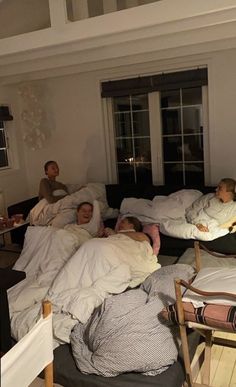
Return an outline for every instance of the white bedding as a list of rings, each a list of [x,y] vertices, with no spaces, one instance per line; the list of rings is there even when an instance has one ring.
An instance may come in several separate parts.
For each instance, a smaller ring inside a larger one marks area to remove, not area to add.
[[[28,227],[25,237],[24,247],[20,256],[13,268],[16,270],[22,270],[26,272],[26,279],[16,285],[8,290],[8,296],[11,319],[12,333],[17,340],[24,336],[36,321],[41,306],[41,302],[44,298],[55,277],[65,263],[77,250],[83,242],[91,238],[91,235],[85,230],[81,229],[79,234],[75,235],[66,230],[47,227],[34,226]]]
[[[40,227],[29,227],[26,237],[26,242],[22,254],[14,268],[26,271],[26,279],[8,291],[11,318],[12,334],[18,340],[28,332],[39,316],[41,305],[41,300],[44,298],[52,300],[54,315],[53,320],[54,336],[58,343],[68,342],[72,328],[78,321],[86,322],[96,306],[100,305],[109,294],[122,292],[128,287],[134,287],[141,283],[148,275],[160,267],[149,243],[135,241],[124,235],[117,234],[106,239],[95,238],[86,241],[77,252],[78,242],[75,235],[65,230],[56,230],[52,228]],[[39,232],[36,244],[32,243],[32,232],[35,236]]]
[[[130,198],[126,198],[122,201],[120,211],[122,215],[126,216],[130,215],[135,216],[142,222],[153,223],[158,223],[162,233],[168,236],[185,239],[195,239],[205,241],[212,240],[225,235],[229,232],[227,228],[221,228],[218,221],[205,213],[202,219],[204,225],[208,226],[209,232],[201,232],[196,226],[194,220],[194,214],[196,214],[196,223],[200,223],[199,211],[195,211],[190,211],[191,205],[198,202],[201,208],[202,205],[200,201],[203,197],[203,204],[206,204],[209,196],[211,198],[213,194],[203,196],[201,192],[197,190],[185,189],[176,192],[168,196],[157,196],[152,200]],[[236,204],[234,209],[233,206],[227,216],[232,217],[233,215],[233,210],[236,214]],[[186,218],[186,213],[192,216],[190,224]]]
[[[55,227],[62,228],[67,224],[76,222],[76,209],[78,205],[82,202],[87,201],[92,203],[96,199],[99,203],[100,209],[102,217],[105,218],[117,215],[117,210],[110,209],[107,203],[105,185],[101,183],[88,183],[87,185],[79,190],[68,195],[54,203],[49,204],[46,199],[41,199],[34,208],[30,212],[29,220],[31,225],[39,225],[37,226],[49,225],[49,224]]]

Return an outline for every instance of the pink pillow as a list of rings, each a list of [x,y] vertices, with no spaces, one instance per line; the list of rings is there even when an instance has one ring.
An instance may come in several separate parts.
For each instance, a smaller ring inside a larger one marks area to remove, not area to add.
[[[158,225],[153,223],[154,224],[144,224],[143,227],[143,232],[150,236],[151,240],[152,238],[152,243],[153,253],[156,255],[158,255],[160,248],[160,242],[159,227]]]
[[[149,224],[143,224],[143,232],[145,233],[151,238],[152,242],[153,253],[156,255],[158,255],[160,248],[160,243],[159,226],[156,224],[152,223]],[[115,226],[115,231],[118,232],[120,223],[123,218],[123,216],[121,215],[119,215]]]

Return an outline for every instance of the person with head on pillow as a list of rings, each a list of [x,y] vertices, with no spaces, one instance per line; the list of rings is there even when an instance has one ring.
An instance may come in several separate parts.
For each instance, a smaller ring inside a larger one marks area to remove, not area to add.
[[[76,224],[69,224],[63,227],[64,229],[76,235],[81,234],[81,229],[86,231],[89,235],[89,237],[97,237],[102,236],[104,229],[103,222],[101,221],[101,217],[99,205],[98,201],[95,199],[93,203],[91,203],[86,201],[82,202],[78,205],[76,214],[77,218]]]
[[[186,218],[189,223],[195,224],[198,229],[203,232],[208,232],[211,225],[219,226],[227,221],[236,215],[236,181],[231,178],[223,178],[219,183],[215,191],[217,192],[204,195],[195,201],[190,207],[186,209]]]
[[[120,221],[119,226],[117,233],[123,233],[133,239],[140,242],[145,241],[149,242],[151,244],[150,238],[143,232],[142,231],[142,226],[141,222],[135,217],[129,216],[124,218]],[[116,232],[112,229],[108,227],[104,229],[104,236],[108,236],[116,234]]]

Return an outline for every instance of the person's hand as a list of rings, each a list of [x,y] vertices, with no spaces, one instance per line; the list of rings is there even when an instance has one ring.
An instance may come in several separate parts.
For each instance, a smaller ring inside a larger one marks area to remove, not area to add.
[[[107,226],[104,230],[104,236],[108,237],[108,236],[116,234],[114,233],[116,232],[112,229],[108,227]]]
[[[199,230],[200,231],[205,232],[209,232],[209,231],[208,227],[201,224],[196,224],[196,226]]]

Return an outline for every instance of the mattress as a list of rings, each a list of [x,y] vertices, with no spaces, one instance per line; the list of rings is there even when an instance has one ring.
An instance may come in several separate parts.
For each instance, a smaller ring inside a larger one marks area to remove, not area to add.
[[[155,376],[147,376],[135,373],[128,373],[117,376],[113,378],[107,378],[95,375],[86,375],[81,373],[76,367],[69,344],[64,344],[55,349],[54,354],[54,379],[55,383],[58,383],[65,387],[121,387],[177,387],[181,387],[184,380],[184,368],[181,354],[180,354],[177,362],[170,366],[167,370],[160,374]],[[200,341],[200,335],[196,332],[189,331],[188,337],[189,339],[190,357],[192,358]]]

